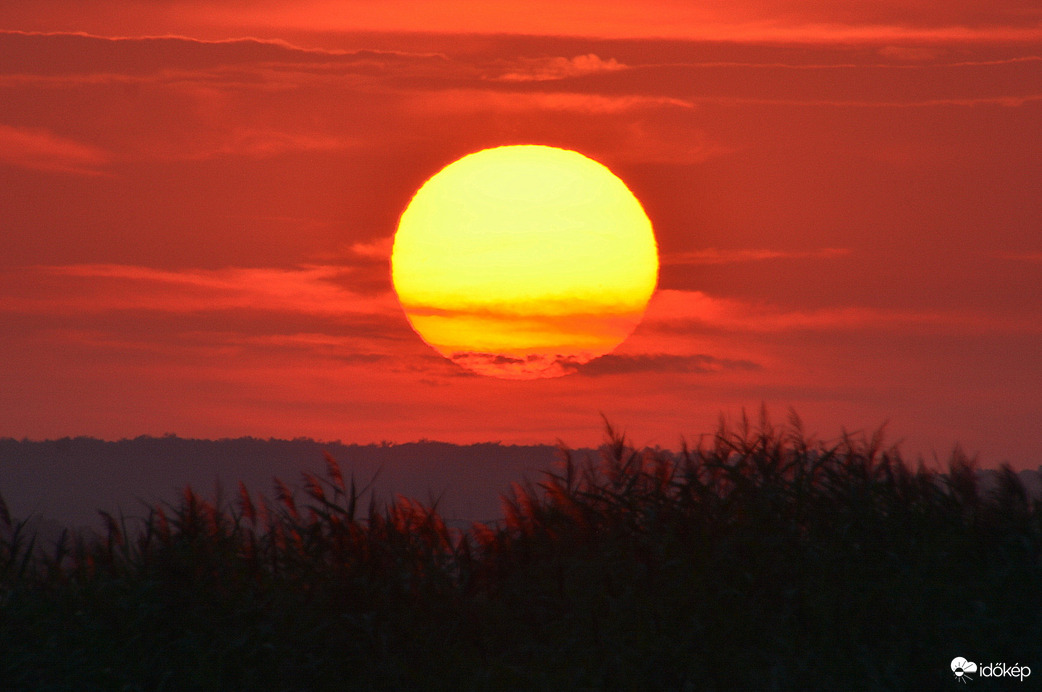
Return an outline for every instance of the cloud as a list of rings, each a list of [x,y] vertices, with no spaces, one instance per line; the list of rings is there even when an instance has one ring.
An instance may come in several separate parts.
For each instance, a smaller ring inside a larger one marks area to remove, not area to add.
[[[1004,253],[995,253],[994,255],[996,258],[1022,262],[1035,263],[1042,263],[1042,252],[1008,252]]]
[[[475,373],[494,376],[505,379],[524,380],[559,377],[571,373],[573,365],[559,357],[541,354],[530,354],[524,357],[518,357],[505,354],[468,351],[452,352],[448,359],[463,369],[458,375],[465,373],[469,375]]]
[[[723,144],[708,136],[705,132],[686,123],[656,122],[649,119],[624,124],[615,137],[607,137],[592,150],[604,152],[606,159],[623,162],[680,165],[699,164],[711,159],[735,153],[739,148]]]
[[[576,372],[592,377],[608,375],[640,373],[709,373],[727,370],[758,370],[762,367],[753,361],[741,359],[725,359],[703,354],[688,355],[657,353],[632,355],[608,354],[585,363],[572,366]]]
[[[417,95],[416,100],[418,111],[428,115],[467,112],[478,112],[484,110],[507,112],[540,111],[570,111],[595,114],[611,114],[639,110],[670,108],[692,109],[695,105],[690,101],[671,97],[632,95],[605,95],[576,92],[541,92],[495,91],[468,88],[432,91]]]
[[[397,314],[400,310],[394,295],[363,296],[344,287],[343,283],[350,278],[342,267],[321,265],[292,268],[245,268],[166,270],[130,265],[90,264],[30,268],[0,284],[0,310],[11,312],[100,313],[118,311],[185,313],[228,311],[282,312],[326,316]]]
[[[911,62],[924,62],[933,60],[944,54],[945,50],[934,47],[896,45],[882,47],[878,50],[878,54],[885,58]]]
[[[222,344],[247,347],[256,353],[269,352],[275,354],[295,355],[327,359],[345,364],[368,364],[384,362],[393,359],[389,353],[372,351],[375,343],[372,339],[373,335],[362,335],[354,334],[346,336],[323,333],[303,332],[260,334],[244,334],[240,332],[202,332],[196,334],[200,344]],[[409,354],[399,354],[395,360],[402,360]]]
[[[807,106],[817,106],[843,108],[862,108],[867,107],[890,108],[921,108],[999,106],[1014,108],[1042,101],[1042,93],[1011,96],[952,98],[942,98],[902,101],[822,100],[800,101],[778,100],[759,100],[753,99],[735,100],[734,104],[740,102],[747,104]]]
[[[329,0],[311,0],[305,8],[275,9],[269,6],[234,13],[227,21],[312,29],[319,25],[327,29],[502,34],[514,34],[626,38],[668,37],[689,40],[819,42],[923,40],[927,39],[986,40],[1028,40],[1040,37],[1037,15],[1023,9],[1023,0],[1002,0],[982,6],[978,0],[962,0],[940,3],[925,0],[861,3],[796,0],[755,0],[737,3],[732,0],[708,0],[697,3],[679,3],[674,0],[652,0],[638,4],[625,0],[581,0],[564,4],[558,0],[539,0],[514,7],[485,2],[430,3],[417,0],[385,0],[379,3],[352,3],[349,7]]]
[[[334,135],[296,133],[275,130],[243,129],[230,132],[221,143],[215,145],[212,149],[186,153],[182,158],[189,159],[201,159],[222,156],[244,156],[252,158],[266,158],[294,152],[323,152],[345,150],[356,146],[360,143],[353,139]]]
[[[370,259],[383,260],[388,260],[391,256],[394,240],[393,235],[368,242],[359,242],[350,245],[349,249],[351,253],[359,257]]]
[[[761,369],[760,365],[750,360],[721,358],[702,354],[691,355],[662,353],[634,354],[607,354],[588,360],[572,356],[541,354],[531,354],[522,357],[503,354],[476,352],[455,352],[449,359],[471,372],[491,374],[510,379],[531,379],[579,374],[592,377],[639,373],[687,373],[702,374],[732,370],[748,371]]]
[[[330,50],[318,48],[304,48],[279,39],[240,38],[208,40],[184,36],[102,36],[79,32],[46,32],[0,31],[0,54],[3,58],[2,72],[6,74],[37,75],[91,75],[162,76],[168,79],[189,73],[225,74],[243,66],[328,71],[356,68],[370,69],[375,66],[408,62],[444,62],[444,56],[434,53],[387,50]]]
[[[628,68],[614,58],[604,59],[592,53],[571,58],[558,57],[540,58],[524,58],[509,68],[509,71],[493,77],[493,80],[513,82],[558,80],[605,72],[614,72]]]
[[[288,5],[265,1],[250,3],[203,3],[193,0],[177,5],[179,17],[212,26],[269,28],[321,31],[433,32],[459,34],[513,34],[627,38],[662,37],[724,41],[732,40],[839,41],[856,39],[889,40],[900,38],[956,37],[981,39],[1037,36],[1038,14],[1024,8],[1023,0],[996,0],[985,5],[976,0],[952,0],[942,3],[925,0],[881,0],[873,3],[829,2],[822,0],[704,0],[698,3],[657,0],[635,3],[628,0],[573,0],[537,0],[519,5],[468,0],[451,3],[436,3],[420,0],[390,0],[344,3],[331,0],[314,0]],[[154,12],[154,3],[133,2],[129,9],[139,14],[145,6]]]
[[[0,124],[0,162],[19,167],[37,170],[85,175],[105,175],[104,167],[110,162],[110,155],[102,149],[59,136],[45,129],[16,127]]]
[[[714,330],[757,332],[874,330],[882,333],[894,331],[949,331],[957,333],[990,333],[997,332],[1042,333],[1042,319],[1010,318],[972,311],[904,310],[857,306],[803,310],[789,310],[766,303],[754,303],[713,297],[699,291],[684,291],[665,289],[657,292],[650,302],[645,318],[648,328],[665,333],[696,333]]]
[[[690,40],[811,42],[865,40],[892,43],[899,40],[1038,40],[1038,10],[1026,8],[1024,0],[947,0],[880,0],[872,3],[813,0],[706,0],[696,3],[656,0],[635,3],[630,0],[534,0],[523,4],[466,0],[450,3],[425,0],[356,0],[352,2],[317,0],[290,3],[259,0],[244,2],[237,0],[158,2],[151,0],[96,0],[88,6],[66,0],[37,0],[33,2],[0,4],[0,24],[8,26],[73,27],[97,31],[117,25],[134,34],[203,32],[210,35],[276,34],[292,32],[419,32],[449,34],[511,34],[624,38],[669,38]]]
[[[297,153],[337,154],[382,142],[385,108],[394,108],[401,82],[420,76],[444,73],[447,59],[435,55],[366,50],[352,52],[302,49],[283,42],[255,40],[207,41],[178,37],[152,38],[109,38],[76,34],[35,34],[0,31],[0,87],[7,97],[0,97],[0,122],[31,123],[34,129],[5,127],[0,133],[0,159],[24,167],[92,173],[104,170],[104,166],[143,161],[196,161],[237,157],[259,160]],[[64,132],[86,133],[94,147],[61,137]]]
[[[674,265],[705,265],[728,264],[780,259],[827,259],[849,255],[851,250],[844,248],[826,248],[804,251],[788,251],[765,249],[743,249],[723,250],[712,248],[708,249],[669,254],[663,257],[663,264]]]

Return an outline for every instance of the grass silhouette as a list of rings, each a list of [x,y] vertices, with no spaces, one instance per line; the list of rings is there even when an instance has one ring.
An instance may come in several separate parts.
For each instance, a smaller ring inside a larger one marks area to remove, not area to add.
[[[943,475],[909,463],[878,434],[826,442],[809,439],[796,415],[778,428],[763,414],[755,424],[746,417],[678,453],[633,449],[610,424],[600,458],[579,460],[562,446],[560,464],[534,483],[516,484],[504,499],[504,521],[449,529],[435,507],[404,498],[379,507],[329,456],[325,478],[305,474],[300,495],[278,480],[271,502],[240,487],[237,498],[208,500],[187,489],[176,504],[151,508],[143,526],[103,513],[105,532],[95,537],[64,534],[55,545],[40,547],[0,504],[0,686],[14,690],[527,690],[932,689],[949,684],[951,658],[1042,665],[1042,501],[1031,498],[1008,466],[994,489],[982,490],[973,462],[957,449]]]

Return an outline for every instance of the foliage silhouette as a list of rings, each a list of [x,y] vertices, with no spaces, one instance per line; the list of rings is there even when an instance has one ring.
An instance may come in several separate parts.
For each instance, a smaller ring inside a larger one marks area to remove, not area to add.
[[[957,654],[979,660],[1042,661],[1042,502],[1028,496],[1016,474],[1006,467],[992,490],[981,489],[973,461],[957,449],[943,475],[909,463],[877,433],[825,442],[809,438],[795,413],[779,428],[763,413],[755,424],[745,416],[679,453],[633,449],[609,423],[599,459],[582,459],[562,445],[560,463],[536,483],[516,484],[504,499],[504,521],[449,529],[435,507],[404,498],[380,508],[370,497],[328,456],[326,478],[304,475],[302,494],[276,480],[272,502],[240,486],[236,499],[208,501],[187,488],[177,505],[152,507],[142,527],[105,513],[101,536],[63,535],[55,545],[42,550],[0,504],[0,680],[13,690],[638,689],[671,690],[780,689],[930,689],[948,683],[948,662]]]

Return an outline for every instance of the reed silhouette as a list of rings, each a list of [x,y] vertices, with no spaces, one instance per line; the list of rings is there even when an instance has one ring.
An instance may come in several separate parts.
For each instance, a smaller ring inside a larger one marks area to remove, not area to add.
[[[328,455],[325,478],[305,473],[300,491],[276,480],[272,501],[239,486],[237,497],[205,499],[188,488],[175,504],[152,507],[141,524],[103,512],[104,531],[96,536],[64,533],[54,545],[42,546],[0,505],[0,682],[12,690],[639,689],[664,690],[929,689],[950,683],[948,663],[954,656],[1042,665],[1042,501],[1029,496],[1016,474],[1004,467],[992,489],[982,489],[973,459],[956,449],[944,474],[910,463],[878,433],[821,441],[807,436],[796,414],[777,427],[763,411],[758,421],[743,417],[677,453],[636,449],[609,423],[599,458],[581,458],[562,445],[560,463],[534,482],[516,484],[503,499],[504,520],[450,529],[433,504],[402,498],[382,506]]]

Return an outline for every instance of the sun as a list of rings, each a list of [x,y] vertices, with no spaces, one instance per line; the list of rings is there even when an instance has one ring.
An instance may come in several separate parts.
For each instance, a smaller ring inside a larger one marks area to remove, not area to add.
[[[412,327],[428,345],[458,364],[478,374],[514,379],[564,376],[592,359],[610,352],[629,336],[641,319],[657,282],[659,262],[655,237],[650,220],[634,194],[607,167],[575,151],[540,145],[511,145],[482,150],[450,163],[421,186],[402,214],[394,240],[391,263],[394,289]]]

